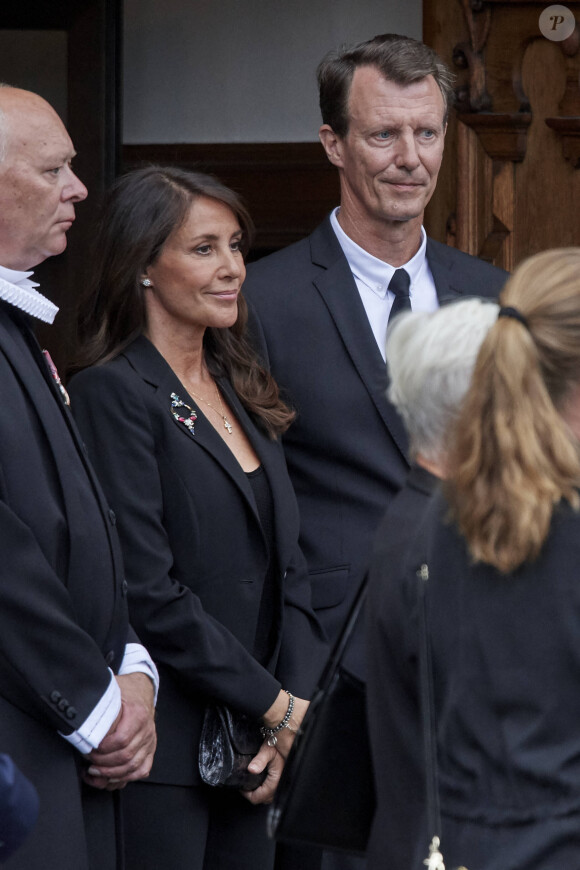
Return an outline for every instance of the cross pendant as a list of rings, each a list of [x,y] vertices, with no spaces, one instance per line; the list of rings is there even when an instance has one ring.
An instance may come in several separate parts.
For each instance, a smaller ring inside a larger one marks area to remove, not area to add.
[[[226,418],[224,416],[224,426],[227,430],[229,434],[232,434],[232,426]]]

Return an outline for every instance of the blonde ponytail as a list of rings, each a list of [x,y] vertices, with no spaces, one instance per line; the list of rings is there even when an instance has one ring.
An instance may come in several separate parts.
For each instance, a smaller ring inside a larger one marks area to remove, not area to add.
[[[515,308],[524,318],[524,323],[512,317],[498,317],[483,343],[456,430],[451,474],[447,487],[452,515],[467,541],[473,560],[486,562],[506,573],[537,557],[549,531],[554,505],[564,498],[577,509],[580,501],[576,487],[580,484],[580,461],[577,441],[562,416],[570,392],[580,384],[580,248],[544,252],[522,263],[499,296],[502,306]]]

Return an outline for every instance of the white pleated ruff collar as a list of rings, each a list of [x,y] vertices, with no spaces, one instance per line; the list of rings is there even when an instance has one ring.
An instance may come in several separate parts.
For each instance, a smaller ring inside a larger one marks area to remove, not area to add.
[[[52,324],[59,308],[35,289],[39,285],[29,279],[33,271],[25,272],[17,271],[0,266],[0,298],[31,316],[48,324]]]

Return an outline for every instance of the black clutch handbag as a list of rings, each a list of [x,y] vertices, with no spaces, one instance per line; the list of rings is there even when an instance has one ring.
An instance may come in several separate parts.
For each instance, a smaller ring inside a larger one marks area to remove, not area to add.
[[[266,770],[259,774],[252,773],[247,770],[248,765],[259,750],[263,740],[258,722],[241,713],[233,712],[225,705],[211,704],[206,708],[200,739],[198,760],[200,775],[203,782],[209,785],[234,789],[252,791],[259,787],[264,781],[267,775]]]
[[[334,647],[289,754],[268,818],[268,831],[271,837],[284,842],[310,844],[325,848],[361,854],[365,853],[374,812],[375,800],[366,714],[366,684],[344,668],[344,659],[348,643],[359,620],[366,591],[366,579],[361,586],[342,633]]]

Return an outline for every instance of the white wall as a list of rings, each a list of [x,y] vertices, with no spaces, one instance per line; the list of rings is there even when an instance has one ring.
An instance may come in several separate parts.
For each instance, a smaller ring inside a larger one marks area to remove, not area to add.
[[[129,144],[180,142],[184,143],[316,141],[320,122],[317,101],[315,68],[326,52],[343,43],[353,43],[384,32],[397,32],[421,39],[421,0],[238,0],[125,0],[124,51],[124,141]]]

